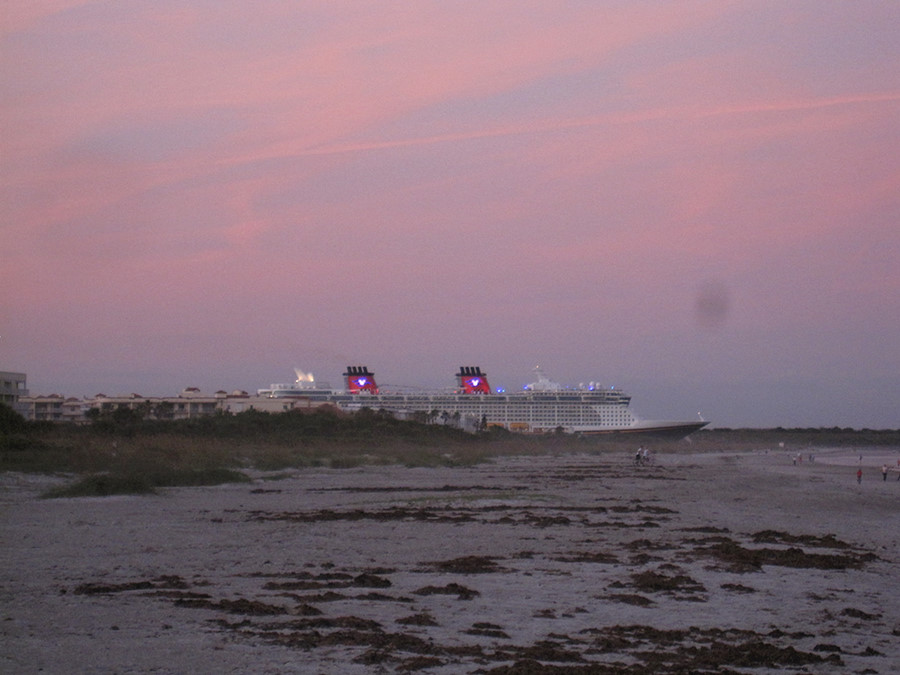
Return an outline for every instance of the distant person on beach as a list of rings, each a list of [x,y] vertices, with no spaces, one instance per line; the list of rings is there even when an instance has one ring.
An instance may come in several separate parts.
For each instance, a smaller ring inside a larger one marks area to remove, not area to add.
[[[857,475],[857,480],[858,484],[861,484],[862,473],[862,469],[860,468],[859,468],[856,475]]]
[[[887,478],[888,468],[886,464],[884,464],[882,468],[883,481],[886,481]]]
[[[639,466],[645,465],[649,463],[649,450],[641,446],[640,446],[636,453],[635,460],[635,464]]]

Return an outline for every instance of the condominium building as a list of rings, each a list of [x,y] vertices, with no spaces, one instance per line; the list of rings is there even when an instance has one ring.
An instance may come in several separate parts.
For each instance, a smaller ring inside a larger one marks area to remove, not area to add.
[[[0,371],[0,402],[5,403],[22,414],[23,410],[19,402],[22,397],[27,397],[29,393],[26,384],[26,374],[17,372],[5,371]]]

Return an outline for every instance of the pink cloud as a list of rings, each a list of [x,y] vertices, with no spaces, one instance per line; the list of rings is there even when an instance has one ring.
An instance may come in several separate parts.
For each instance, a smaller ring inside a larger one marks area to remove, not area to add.
[[[0,15],[0,36],[30,29],[48,17],[65,12],[67,10],[88,5],[91,0],[43,0],[39,2],[32,2],[28,0],[7,0],[3,3]]]

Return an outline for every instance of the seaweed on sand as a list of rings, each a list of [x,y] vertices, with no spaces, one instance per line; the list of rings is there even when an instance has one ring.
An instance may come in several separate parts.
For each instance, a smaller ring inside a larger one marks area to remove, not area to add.
[[[705,592],[706,588],[701,584],[690,577],[682,574],[670,576],[653,571],[645,571],[639,573],[631,574],[632,584],[636,589],[646,592],[662,592],[666,593],[689,592]]]
[[[760,571],[763,565],[830,570],[858,569],[866,563],[878,559],[874,554],[849,551],[841,554],[809,553],[798,547],[790,547],[786,549],[763,548],[757,549],[745,548],[733,540],[719,541],[711,546],[695,548],[697,553],[715,558],[726,565],[729,570],[735,572]]]
[[[455,583],[451,583],[442,587],[432,586],[427,586],[412,592],[416,595],[420,595],[424,596],[437,594],[442,595],[457,595],[458,599],[463,600],[469,600],[481,594],[477,591]]]
[[[449,560],[426,563],[425,564],[440,572],[462,574],[472,574],[491,573],[504,571],[504,569],[496,563],[495,558],[487,556],[473,556],[465,556]]]

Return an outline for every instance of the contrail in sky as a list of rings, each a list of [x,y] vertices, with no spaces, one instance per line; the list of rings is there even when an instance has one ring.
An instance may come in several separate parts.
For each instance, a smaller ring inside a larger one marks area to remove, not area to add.
[[[900,93],[864,94],[850,96],[808,100],[785,101],[713,108],[692,107],[670,108],[659,108],[637,113],[613,114],[579,119],[548,121],[538,123],[412,138],[363,142],[340,145],[322,145],[293,152],[278,153],[246,160],[255,161],[290,157],[321,156],[406,148],[411,147],[549,132],[571,129],[642,122],[663,119],[677,119],[700,118],[748,114],[813,110],[845,105],[899,102]]]

